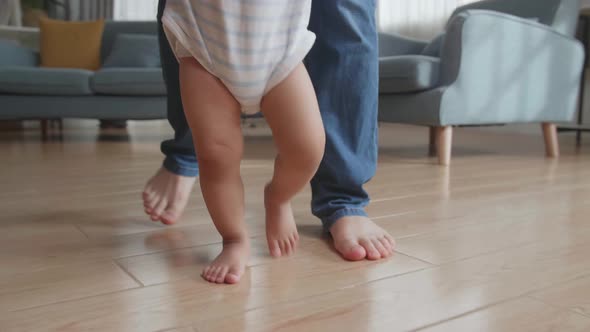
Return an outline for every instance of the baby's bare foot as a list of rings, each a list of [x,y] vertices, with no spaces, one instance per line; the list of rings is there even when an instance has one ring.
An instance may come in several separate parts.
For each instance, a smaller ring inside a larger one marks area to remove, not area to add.
[[[175,223],[181,216],[188,202],[192,188],[196,178],[182,176],[174,174],[162,167],[147,183],[142,195],[144,204],[145,212],[154,221],[159,221],[168,225]]]
[[[266,227],[266,233],[268,245],[270,253],[273,257],[280,257],[284,255],[289,255],[294,253],[298,243],[299,237],[290,202],[280,202],[275,199],[270,187],[268,184],[265,188]]]
[[[203,270],[202,277],[206,280],[212,283],[216,283],[220,284],[224,283],[229,284],[235,284],[239,282],[244,272],[250,253],[250,247],[248,239],[224,243],[222,251],[212,263]]]

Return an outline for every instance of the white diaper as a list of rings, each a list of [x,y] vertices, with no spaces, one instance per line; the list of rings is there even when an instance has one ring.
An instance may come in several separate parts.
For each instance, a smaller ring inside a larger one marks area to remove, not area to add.
[[[311,0],[168,0],[162,20],[167,37],[177,58],[193,57],[209,72],[220,79],[241,105],[244,113],[255,113],[259,111],[262,97],[270,90],[284,80],[303,60],[315,41],[315,35],[307,29],[311,10]]]

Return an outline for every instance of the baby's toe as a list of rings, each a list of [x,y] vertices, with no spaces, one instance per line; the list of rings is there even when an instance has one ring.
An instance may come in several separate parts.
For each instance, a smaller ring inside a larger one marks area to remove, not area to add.
[[[235,284],[239,282],[243,273],[243,270],[239,268],[230,268],[227,273],[225,277],[225,283],[230,284]]]
[[[269,248],[269,249],[271,256],[276,257],[280,257],[282,254],[280,246],[278,241],[276,240],[272,240],[268,242]]]
[[[219,284],[224,283],[225,278],[228,271],[228,269],[227,267],[223,267],[219,269],[217,274],[215,278],[215,282]]]

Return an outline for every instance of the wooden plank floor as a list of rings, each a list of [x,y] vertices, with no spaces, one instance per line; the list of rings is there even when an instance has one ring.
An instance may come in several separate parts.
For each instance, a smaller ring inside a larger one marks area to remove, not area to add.
[[[179,224],[168,228],[151,222],[143,215],[140,194],[144,183],[160,165],[159,141],[171,134],[165,122],[132,123],[128,131],[98,132],[95,122],[67,122],[63,141],[40,142],[36,129],[0,134],[0,331],[178,331],[182,332],[247,331],[590,331],[590,139],[577,149],[572,135],[562,135],[562,159],[545,160],[541,135],[514,134],[484,129],[457,129],[452,168],[439,167],[426,155],[427,129],[389,125],[382,125],[378,175],[367,187],[374,200],[367,212],[398,239],[397,255],[383,262],[343,262],[333,251],[317,220],[309,212],[310,191],[304,191],[293,202],[303,241],[296,256],[275,261],[267,255],[263,226],[261,191],[272,170],[273,146],[265,128],[248,129],[243,170],[248,205],[246,214],[255,251],[241,285],[213,286],[198,278],[202,268],[220,250],[219,240],[196,187],[189,208]]]

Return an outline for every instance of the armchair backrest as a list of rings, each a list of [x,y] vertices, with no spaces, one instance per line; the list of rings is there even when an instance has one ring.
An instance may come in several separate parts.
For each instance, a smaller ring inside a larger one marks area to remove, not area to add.
[[[485,0],[469,4],[456,9],[451,18],[464,11],[472,9],[489,10],[495,11],[517,16],[528,19],[536,19],[541,23],[552,27],[557,31],[568,36],[572,36],[575,34],[580,7],[580,0]]]

